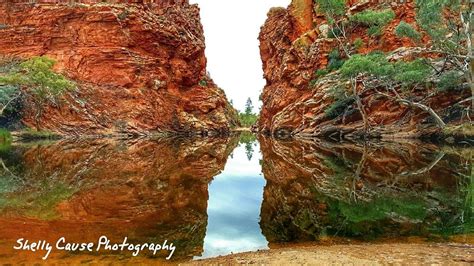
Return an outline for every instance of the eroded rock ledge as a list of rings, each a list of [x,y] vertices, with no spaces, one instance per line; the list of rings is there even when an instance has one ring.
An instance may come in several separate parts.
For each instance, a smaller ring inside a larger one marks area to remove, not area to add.
[[[125,4],[120,1],[109,1],[114,3],[94,3],[99,1],[77,1],[72,5],[67,1],[40,1],[36,4],[0,2],[0,55],[27,58],[35,56],[47,56],[57,61],[55,70],[64,74],[78,84],[77,90],[66,95],[58,106],[47,105],[39,118],[32,107],[26,106],[22,121],[28,126],[51,131],[65,135],[144,134],[170,132],[207,134],[227,132],[238,123],[234,110],[228,102],[223,91],[215,85],[206,72],[205,44],[198,7],[185,0],[169,1],[138,1],[134,4]],[[65,2],[62,4],[48,4],[48,2]]]

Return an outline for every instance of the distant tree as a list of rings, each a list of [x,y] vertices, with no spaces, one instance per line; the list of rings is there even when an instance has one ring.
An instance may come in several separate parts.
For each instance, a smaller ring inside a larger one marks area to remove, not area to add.
[[[254,108],[251,98],[249,97],[246,102],[245,107],[245,111],[244,111],[246,115],[250,115],[253,114],[253,108]]]
[[[253,111],[254,107],[252,102],[250,98],[248,98],[245,105],[245,109],[243,113],[241,112],[239,112],[239,118],[242,125],[242,126],[246,127],[250,127],[253,126],[256,122],[258,118],[258,117]]]

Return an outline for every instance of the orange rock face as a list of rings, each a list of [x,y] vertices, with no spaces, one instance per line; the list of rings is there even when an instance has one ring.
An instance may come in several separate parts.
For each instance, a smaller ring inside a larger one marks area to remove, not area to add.
[[[362,117],[354,102],[343,115],[329,119],[324,113],[335,100],[330,95],[329,91],[336,86],[350,88],[350,84],[340,78],[337,73],[332,73],[319,80],[313,87],[309,82],[315,79],[315,71],[325,68],[328,64],[328,55],[340,46],[337,39],[328,37],[328,25],[324,14],[319,14],[313,1],[293,0],[288,9],[280,8],[271,9],[259,35],[261,56],[263,63],[264,76],[267,83],[261,96],[263,105],[258,126],[258,131],[270,134],[288,134],[301,137],[327,136],[351,138],[365,134]],[[416,137],[437,132],[436,126],[429,115],[421,110],[404,106],[392,100],[384,99],[370,93],[360,94],[374,137]],[[364,10],[390,7],[395,13],[395,19],[386,26],[380,36],[370,37],[367,33],[367,27],[353,26],[347,32],[347,39],[351,44],[360,37],[364,45],[352,52],[364,54],[374,51],[382,51],[387,52],[397,50],[402,57],[407,55],[410,48],[416,45],[407,38],[398,38],[395,34],[395,27],[403,20],[410,23],[415,21],[414,1],[392,2],[381,7],[380,1],[348,1],[348,14],[353,14]],[[453,107],[455,103],[469,96],[462,92],[458,93],[439,93],[433,96],[415,95],[414,101],[423,100],[425,104],[434,108],[446,123],[459,121],[461,110]],[[430,43],[426,36],[423,42]]]
[[[26,260],[32,263],[44,256],[43,252],[32,253],[27,251],[17,252],[11,248],[19,237],[27,237],[35,241],[42,239],[54,244],[61,237],[65,236],[70,243],[95,242],[100,236],[105,235],[114,243],[121,243],[124,237],[128,237],[130,243],[144,243],[150,241],[162,241],[166,239],[177,246],[173,259],[188,259],[202,254],[207,222],[208,185],[211,180],[223,170],[229,155],[238,144],[238,138],[205,138],[185,139],[138,140],[122,141],[107,139],[85,140],[80,142],[62,141],[47,145],[15,146],[11,153],[1,158],[7,167],[13,169],[19,161],[25,166],[24,171],[16,173],[25,181],[21,187],[11,183],[12,193],[1,191],[0,221],[2,225],[0,232],[0,254],[3,262],[17,263]],[[64,259],[67,252],[58,251],[52,253],[49,263]],[[103,256],[94,255],[93,259],[109,257],[114,253],[104,251]],[[146,258],[149,253],[143,252],[140,256]],[[156,257],[163,258],[168,255],[162,254]],[[32,207],[31,202],[39,203]]]
[[[216,86],[206,73],[205,43],[199,15],[199,8],[184,1],[165,1],[158,4],[100,4],[94,5],[78,4],[74,6],[59,4],[52,5],[0,4],[0,24],[4,25],[0,30],[0,54],[25,58],[44,55],[57,60],[55,70],[64,74],[78,84],[77,90],[66,95],[59,106],[46,106],[38,118],[35,111],[27,106],[23,118],[26,125],[69,135],[130,133],[145,134],[156,132],[227,132],[231,126],[237,124],[235,112],[228,102],[223,91]]]

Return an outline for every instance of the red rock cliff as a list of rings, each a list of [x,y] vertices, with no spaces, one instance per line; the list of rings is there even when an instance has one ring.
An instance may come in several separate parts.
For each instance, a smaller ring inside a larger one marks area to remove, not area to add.
[[[39,0],[40,4],[13,3],[9,1],[0,3],[0,49],[0,54],[25,58],[44,55],[57,60],[55,70],[64,74],[79,84],[76,91],[68,94],[59,106],[46,106],[42,116],[35,119],[35,112],[26,108],[22,122],[29,126],[35,126],[67,135],[132,133],[145,134],[156,132],[188,132],[207,133],[226,132],[237,123],[234,109],[229,104],[223,91],[216,86],[207,74],[204,37],[199,15],[199,8],[183,0],[151,1],[111,1],[124,3],[111,3],[89,4],[103,1],[78,1],[73,5],[45,3],[67,2],[71,1],[59,1]],[[128,2],[139,2],[139,4],[128,4]]]
[[[345,114],[334,118],[328,118],[324,112],[334,101],[327,91],[336,86],[350,86],[340,81],[337,74],[330,74],[312,86],[310,82],[318,69],[324,69],[328,64],[328,54],[339,46],[337,39],[328,37],[328,26],[324,14],[318,14],[314,1],[294,0],[288,8],[274,8],[269,11],[267,20],[263,26],[259,37],[261,57],[263,62],[264,77],[267,83],[261,96],[263,105],[257,130],[270,134],[288,134],[301,137],[327,136],[350,137],[362,135],[364,126],[361,115],[354,103]],[[376,136],[416,137],[438,131],[427,113],[417,109],[403,106],[396,102],[381,98],[369,93],[361,94],[361,100],[365,107],[369,122]],[[411,23],[415,21],[415,7],[413,1],[347,1],[348,10],[346,15],[369,9],[390,8],[395,12],[395,19],[386,26],[380,36],[375,39],[369,37],[365,28],[355,27],[347,32],[347,38],[352,44],[358,37],[365,43],[358,49],[357,53],[365,54],[376,50],[386,52],[398,50],[398,56],[402,56],[415,45],[409,39],[396,37],[394,30],[401,20]],[[455,103],[469,96],[462,93],[441,93],[434,96],[430,96],[424,100],[428,106],[435,108],[446,122],[459,121],[459,111],[452,108]]]

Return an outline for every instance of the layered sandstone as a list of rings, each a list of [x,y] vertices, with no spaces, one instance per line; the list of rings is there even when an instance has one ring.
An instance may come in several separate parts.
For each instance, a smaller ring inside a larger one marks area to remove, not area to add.
[[[111,1],[107,4],[102,1],[70,1],[54,1],[42,0],[35,4],[29,4],[24,1],[0,3],[0,55],[27,58],[35,56],[47,56],[56,60],[55,70],[62,73],[77,83],[77,88],[74,92],[68,93],[58,105],[44,106],[39,116],[37,110],[27,105],[22,121],[28,126],[69,135],[126,133],[131,134],[147,134],[161,132],[190,132],[206,134],[228,132],[237,122],[234,110],[228,102],[223,91],[214,84],[206,71],[205,45],[198,7],[185,1]]]
[[[324,112],[335,101],[329,92],[333,87],[340,86],[350,89],[350,84],[341,81],[337,71],[326,76],[313,85],[309,82],[315,79],[315,72],[326,67],[328,63],[328,56],[332,51],[340,46],[337,39],[328,36],[328,24],[324,15],[319,13],[314,1],[293,0],[288,8],[274,8],[269,11],[267,20],[263,26],[259,37],[261,57],[263,62],[264,77],[267,83],[261,96],[263,105],[258,126],[259,131],[270,134],[287,134],[300,137],[318,137],[351,138],[366,135],[361,115],[355,103],[336,118],[328,118]],[[360,97],[365,108],[371,129],[368,133],[372,136],[381,137],[414,137],[439,132],[429,114],[419,109],[404,106],[395,101],[381,98],[372,93],[362,93]],[[348,7],[347,15],[370,9],[391,8],[395,13],[395,19],[386,26],[380,36],[373,38],[368,35],[366,27],[355,26],[347,32],[348,42],[352,44],[359,37],[364,44],[353,53],[365,54],[374,51],[399,51],[393,56],[406,57],[417,57],[411,53],[415,44],[407,38],[397,38],[393,29],[403,20],[409,23],[415,22],[415,7],[413,1],[347,1]],[[430,95],[414,95],[414,101],[423,101],[426,105],[434,108],[447,124],[461,119],[463,106],[454,105],[461,100],[470,96],[467,92],[441,93]]]

